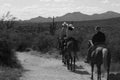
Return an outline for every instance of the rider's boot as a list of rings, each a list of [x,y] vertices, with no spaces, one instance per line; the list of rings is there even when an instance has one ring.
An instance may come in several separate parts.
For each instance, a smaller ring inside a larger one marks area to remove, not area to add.
[[[90,59],[89,52],[85,61],[83,62],[88,63],[89,63]]]
[[[83,62],[88,63],[89,63],[91,59],[92,47],[88,50],[88,53],[85,61]]]

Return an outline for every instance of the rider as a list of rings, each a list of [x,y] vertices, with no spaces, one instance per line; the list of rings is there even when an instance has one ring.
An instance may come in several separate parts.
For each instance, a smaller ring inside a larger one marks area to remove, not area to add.
[[[68,46],[71,41],[75,40],[72,34],[74,29],[73,25],[72,24],[68,24],[67,31],[66,29],[66,34],[67,40],[66,38],[67,46]]]
[[[63,41],[64,44],[64,46],[66,49],[68,44],[66,43],[74,39],[75,38],[71,37],[71,34],[69,34],[73,32],[70,32],[74,30],[74,28],[72,24],[67,24],[65,21],[62,25],[62,30],[63,30],[62,34],[64,34],[63,37],[64,43]]]
[[[101,31],[101,27],[97,26],[95,29],[97,33],[94,35],[93,34],[92,40],[93,46],[89,48],[86,61],[85,62],[85,63],[89,63],[89,62],[91,58],[91,54],[93,50],[95,50],[98,45],[105,45],[106,37],[104,33],[102,32]]]

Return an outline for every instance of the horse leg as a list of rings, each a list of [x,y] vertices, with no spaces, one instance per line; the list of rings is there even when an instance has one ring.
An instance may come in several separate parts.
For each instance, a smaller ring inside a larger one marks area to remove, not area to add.
[[[64,57],[62,53],[62,63],[64,63]]]
[[[110,66],[108,66],[107,71],[107,80],[109,80],[109,74]]]
[[[109,80],[109,69],[107,69],[107,80]]]
[[[69,61],[69,56],[67,56],[67,68],[69,71],[69,64],[70,66]]]
[[[64,55],[63,51],[60,51],[60,53],[62,57],[62,63],[64,63],[64,58],[63,53]]]
[[[76,57],[74,55],[74,72],[75,70],[75,63]]]
[[[65,54],[64,57],[64,64],[67,65],[67,58]]]
[[[67,58],[67,68],[69,71],[69,60]]]
[[[69,57],[69,67],[72,72],[72,60],[71,53],[70,51],[68,55]]]
[[[71,72],[73,69],[72,63],[73,59],[72,56],[70,56],[70,62]]]
[[[69,60],[68,51],[65,56],[66,60],[67,69],[69,70]]]
[[[99,70],[97,65],[97,80],[99,80]]]
[[[98,74],[97,77],[98,75],[97,80],[101,80],[101,65],[97,65],[97,72]]]
[[[70,71],[71,69],[71,58],[69,54],[68,56],[68,65]]]
[[[64,55],[63,53],[63,57],[62,55],[64,65],[66,65],[65,53]]]
[[[92,72],[91,76],[91,80],[93,80],[93,77],[94,65],[95,64],[91,63],[91,72]]]
[[[109,75],[110,67],[111,59],[111,55],[109,54],[107,61],[107,80],[109,80]]]

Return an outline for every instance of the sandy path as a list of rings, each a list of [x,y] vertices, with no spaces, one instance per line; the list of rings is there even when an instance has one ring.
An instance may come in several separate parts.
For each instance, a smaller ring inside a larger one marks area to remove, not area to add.
[[[21,80],[90,80],[90,66],[86,64],[83,62],[77,62],[77,67],[75,68],[77,68],[76,72],[72,72],[68,71],[66,67],[64,66],[63,65],[61,61],[62,60],[59,60],[51,58],[47,58],[35,56],[27,53],[17,53],[18,58],[21,62],[25,69],[29,70],[30,71],[26,71],[23,75],[23,77],[21,77]]]

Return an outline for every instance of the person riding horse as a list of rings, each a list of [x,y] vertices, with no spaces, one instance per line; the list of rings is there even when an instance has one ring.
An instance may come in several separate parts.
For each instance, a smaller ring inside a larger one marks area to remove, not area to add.
[[[61,38],[62,46],[60,47],[62,47],[61,51],[62,57],[62,61],[65,65],[66,63],[66,59],[68,58],[65,58],[69,56],[65,54],[69,53],[68,52],[68,47],[72,46],[70,45],[74,43],[75,44],[74,42],[77,41],[72,35],[74,28],[72,24],[69,24],[65,22],[62,24],[61,34]],[[76,47],[75,46],[75,48],[76,48]]]
[[[65,21],[62,25],[62,29],[65,30],[65,33],[63,33],[64,35],[62,37],[64,46],[66,49],[69,43],[67,43],[71,41],[74,40],[74,36],[73,38],[69,33],[69,32],[74,30],[74,28],[72,24],[67,24]]]
[[[98,45],[105,45],[106,37],[104,33],[102,32],[101,31],[101,27],[98,27],[98,26],[94,29],[98,32],[92,37],[92,40],[93,46],[89,48],[86,60],[85,59],[85,63],[89,63],[90,59],[91,61],[91,56],[92,52],[96,49]]]

